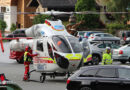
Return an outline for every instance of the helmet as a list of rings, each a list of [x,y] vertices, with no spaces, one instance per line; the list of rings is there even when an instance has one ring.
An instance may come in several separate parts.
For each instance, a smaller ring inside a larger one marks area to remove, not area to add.
[[[60,40],[59,42],[58,40],[57,45],[60,46],[62,42]]]
[[[25,51],[27,51],[31,49],[28,45],[25,49]]]
[[[110,49],[110,47],[106,47],[106,49]]]
[[[110,47],[106,47],[106,50],[110,50],[111,48]]]

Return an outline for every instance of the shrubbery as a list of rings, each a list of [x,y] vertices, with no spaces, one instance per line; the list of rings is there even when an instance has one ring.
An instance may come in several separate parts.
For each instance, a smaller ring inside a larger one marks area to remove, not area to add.
[[[6,22],[0,19],[0,31],[1,29],[3,33],[4,32],[6,27],[7,27],[7,26]]]
[[[113,34],[117,34],[115,33],[119,30],[129,30],[130,29],[130,25],[123,24],[115,23],[110,23],[112,24],[107,24],[106,27],[107,28],[107,32]]]
[[[11,32],[15,30],[16,30],[16,25],[13,23],[11,26],[10,31],[11,29]]]

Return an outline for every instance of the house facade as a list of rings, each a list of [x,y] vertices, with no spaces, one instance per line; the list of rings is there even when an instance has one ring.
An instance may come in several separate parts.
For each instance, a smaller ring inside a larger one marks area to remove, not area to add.
[[[0,14],[0,18],[6,22],[7,24],[7,26],[6,31],[10,31],[11,24],[14,24],[12,23],[16,24],[17,28],[27,28],[31,26],[32,24],[32,18],[29,17],[31,16],[27,14],[23,14],[21,13],[28,12],[35,12],[36,10],[36,8],[34,7],[27,7],[27,3],[28,4],[30,0],[0,0],[0,13],[2,13],[4,14]]]
[[[6,31],[10,31],[11,26],[12,24],[16,24],[17,28],[27,28],[31,26],[32,26],[32,21],[34,17],[34,15],[30,14],[22,14],[25,12],[44,12],[49,10],[66,11],[74,11],[75,5],[77,1],[78,0],[0,0],[0,13],[3,13],[1,14],[0,15],[0,19],[4,20],[7,24],[7,26]]]

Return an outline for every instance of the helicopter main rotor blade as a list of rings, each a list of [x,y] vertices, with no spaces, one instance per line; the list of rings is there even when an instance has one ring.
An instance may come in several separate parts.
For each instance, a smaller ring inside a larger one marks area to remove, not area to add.
[[[0,15],[4,15],[2,14],[6,15],[15,14],[26,14],[24,15],[28,14],[32,14],[37,15],[41,14],[42,16],[42,14],[47,15],[63,15],[67,14],[65,15],[78,14],[130,14],[130,12],[101,12],[91,11],[87,11],[73,12],[69,12],[55,11],[48,11],[44,12],[1,12]]]

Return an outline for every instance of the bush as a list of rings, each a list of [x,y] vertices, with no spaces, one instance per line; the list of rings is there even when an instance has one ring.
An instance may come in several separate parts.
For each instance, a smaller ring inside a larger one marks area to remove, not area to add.
[[[34,17],[33,24],[43,24],[45,21],[45,19],[50,19],[51,17],[52,16],[44,15],[38,15]]]
[[[108,29],[107,32],[112,34],[116,34],[117,31],[122,29],[126,30],[127,28],[125,24],[113,23],[109,24],[107,24],[106,27]]]
[[[84,20],[85,21],[84,25],[83,23],[82,26],[79,27],[86,28],[84,27],[91,28],[99,28],[100,26],[99,19],[99,15],[92,14],[88,14],[84,15],[86,14],[82,14],[80,15],[76,15],[78,21],[80,21]],[[75,11],[96,11],[96,4],[95,0],[77,0],[76,6],[75,7]]]
[[[5,30],[5,29],[7,26],[6,22],[0,19],[0,31],[1,29],[3,34]]]
[[[16,25],[13,23],[11,26],[10,31],[11,29],[11,32],[15,30],[16,30]]]

